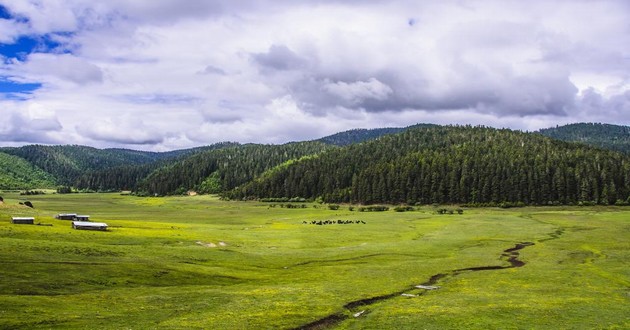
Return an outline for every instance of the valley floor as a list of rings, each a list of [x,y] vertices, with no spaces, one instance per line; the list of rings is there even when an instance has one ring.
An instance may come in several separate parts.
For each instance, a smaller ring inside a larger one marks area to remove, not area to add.
[[[52,194],[28,196],[35,208],[18,204],[25,199],[16,193],[2,193],[0,212],[0,328],[13,329],[171,329],[194,328],[217,329],[285,329],[304,328],[367,329],[630,329],[630,207],[558,207],[499,209],[465,209],[463,214],[438,215],[434,207],[422,207],[410,212],[359,212],[342,205],[339,210],[330,210],[324,205],[306,203],[304,208],[286,208],[263,202],[223,202],[212,196],[144,198],[114,194]],[[53,218],[58,213],[89,214],[92,221],[108,223],[108,232],[74,230],[69,221]],[[11,224],[11,216],[32,216],[39,225]]]

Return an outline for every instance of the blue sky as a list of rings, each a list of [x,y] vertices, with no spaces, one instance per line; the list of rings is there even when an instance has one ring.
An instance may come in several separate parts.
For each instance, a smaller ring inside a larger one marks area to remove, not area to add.
[[[5,63],[10,63],[13,59],[22,60],[26,60],[29,54],[36,52],[49,52],[56,49],[60,44],[51,40],[47,35],[38,35],[34,36],[28,35],[21,35],[13,40],[0,43],[0,54]],[[36,90],[43,86],[38,82],[24,82],[18,77],[16,80],[12,75],[0,76],[0,94],[6,99],[24,100]],[[6,7],[0,5],[0,19],[7,20],[13,20],[28,24],[28,19],[21,17],[13,17]]]
[[[60,44],[51,40],[48,36],[39,36],[35,37],[27,36],[22,36],[10,43],[4,43],[0,44],[0,55],[8,59],[15,58],[22,60],[26,58],[30,54],[34,52],[44,52],[59,51],[58,48]],[[69,51],[61,51],[65,53]]]
[[[529,130],[575,122],[603,122],[628,125],[630,121],[630,5],[626,0],[559,0],[555,1],[479,0],[414,1],[268,0],[187,0],[184,5],[179,0],[72,0],[0,0],[0,103],[5,121],[0,124],[0,145],[19,145],[31,143],[72,144],[152,150],[170,150],[227,141],[274,143],[313,139],[348,129],[411,125],[416,123],[469,124]]]

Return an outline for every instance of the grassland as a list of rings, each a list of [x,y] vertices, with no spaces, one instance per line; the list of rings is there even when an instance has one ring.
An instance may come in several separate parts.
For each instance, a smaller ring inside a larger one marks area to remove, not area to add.
[[[3,192],[4,202],[0,207],[0,329],[292,329],[327,318],[322,327],[354,329],[630,329],[630,208],[603,207],[577,208],[467,209],[463,215],[437,215],[431,206],[411,212],[356,212],[344,207],[335,211],[309,204],[307,208],[288,209],[255,202],[224,202],[210,196],[145,198],[107,194],[38,195],[28,197],[35,209],[19,205],[21,195]],[[90,214],[93,221],[109,223],[111,230],[104,232],[72,230],[68,221],[54,219],[54,214],[67,212]],[[518,259],[526,265],[512,268],[502,253],[521,242],[535,243],[518,251]],[[10,216],[36,216],[36,222],[53,226],[10,224]],[[441,288],[429,291],[413,288],[437,274],[446,274],[434,284]],[[365,221],[359,224],[311,225],[311,221],[339,220]],[[503,268],[478,271],[458,270],[490,266]],[[372,297],[387,297],[367,302]],[[358,318],[352,314],[364,311]]]

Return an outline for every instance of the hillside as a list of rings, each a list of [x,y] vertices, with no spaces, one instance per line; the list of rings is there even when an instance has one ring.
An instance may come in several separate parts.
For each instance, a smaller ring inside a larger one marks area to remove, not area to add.
[[[486,203],[562,204],[590,201],[606,204],[627,200],[630,193],[630,159],[618,153],[550,139],[537,134],[530,134],[516,131],[467,126],[453,127],[414,128],[399,134],[384,136],[377,140],[333,150],[268,173],[260,178],[226,194],[230,198],[294,197],[315,198],[320,197],[329,202],[430,204],[465,203],[481,204]]]
[[[73,145],[55,146],[31,145],[20,147],[14,147],[0,148],[1,152],[19,157],[50,174],[57,184],[70,185],[76,185],[79,178],[94,172],[105,171],[110,172],[114,169],[121,168],[123,173],[136,172],[135,166],[151,164],[157,162],[184,156],[208,150],[236,145],[233,143],[221,143],[210,146],[161,153],[121,149],[99,149],[91,147]],[[149,169],[154,168],[148,165]]]
[[[153,172],[159,169],[183,160],[196,154],[225,148],[238,147],[239,143],[223,142],[201,147],[158,153],[152,153],[142,152],[143,155],[151,157],[151,162],[138,164],[131,162],[127,164],[101,169],[84,172],[73,181],[73,185],[79,189],[85,189],[99,191],[122,190],[137,190],[139,183]],[[129,151],[122,149],[116,149],[125,152]]]
[[[426,127],[437,127],[437,125],[429,124],[419,124],[407,127],[394,127],[370,129],[355,129],[341,132],[315,140],[320,142],[340,146],[345,146],[376,139],[382,136],[386,135],[399,133],[411,128]]]
[[[22,158],[52,175],[59,184],[72,184],[75,178],[87,171],[107,168],[127,164],[140,164],[150,162],[151,158],[148,153],[118,149],[103,150],[84,146],[55,146],[29,145],[17,148],[2,148],[1,151]]]
[[[630,154],[630,127],[617,125],[596,123],[576,123],[552,128],[542,129],[537,132],[541,134],[555,139],[572,142],[577,142],[602,148]]]
[[[150,175],[140,182],[138,189],[142,194],[161,195],[179,194],[191,189],[203,193],[216,193],[231,189],[248,182],[272,167],[304,156],[317,154],[337,147],[318,142],[300,142],[280,145],[261,145],[253,144],[207,151],[196,154],[153,171]]]
[[[54,187],[54,178],[48,174],[19,157],[0,152],[0,167],[3,171],[0,171],[0,189],[24,189],[47,188]]]
[[[271,145],[220,143],[202,147],[164,152],[149,152],[124,149],[99,149],[82,146],[51,146],[33,145],[16,148],[0,148],[1,152],[17,157],[18,161],[5,161],[2,183],[6,187],[49,187],[57,185],[67,185],[82,189],[101,191],[133,190],[140,194],[161,195],[180,194],[192,189],[200,193],[222,193],[231,198],[291,197],[322,198],[330,202],[385,203],[516,203],[535,204],[591,202],[610,203],[628,199],[627,159],[622,156],[586,145],[630,153],[630,127],[602,124],[575,124],[542,130],[536,134],[477,127],[444,127],[425,123],[402,128],[358,129],[342,132],[313,141]],[[565,140],[579,144],[556,141]],[[26,167],[37,170],[24,171]]]

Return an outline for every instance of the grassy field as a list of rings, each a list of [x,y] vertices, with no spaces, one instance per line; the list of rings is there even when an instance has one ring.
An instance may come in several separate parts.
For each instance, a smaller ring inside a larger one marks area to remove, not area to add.
[[[466,209],[463,215],[437,215],[431,206],[411,212],[352,212],[346,207],[333,211],[324,206],[290,209],[254,202],[226,202],[207,196],[156,198],[141,198],[116,194],[28,195],[35,209],[19,205],[21,195],[3,192],[4,203],[0,205],[0,329],[291,329],[310,325],[314,328],[359,329],[630,329],[630,208],[602,207],[578,208]],[[72,230],[69,221],[53,219],[56,213],[90,214],[92,221],[109,223],[108,232]],[[523,242],[535,243],[511,254],[525,265],[513,268],[505,251]],[[10,216],[36,216],[36,222],[53,226],[10,224]],[[310,221],[353,220],[352,224],[310,225]],[[420,283],[440,286],[437,290],[416,289]],[[442,274],[440,280],[429,281],[436,274]]]

